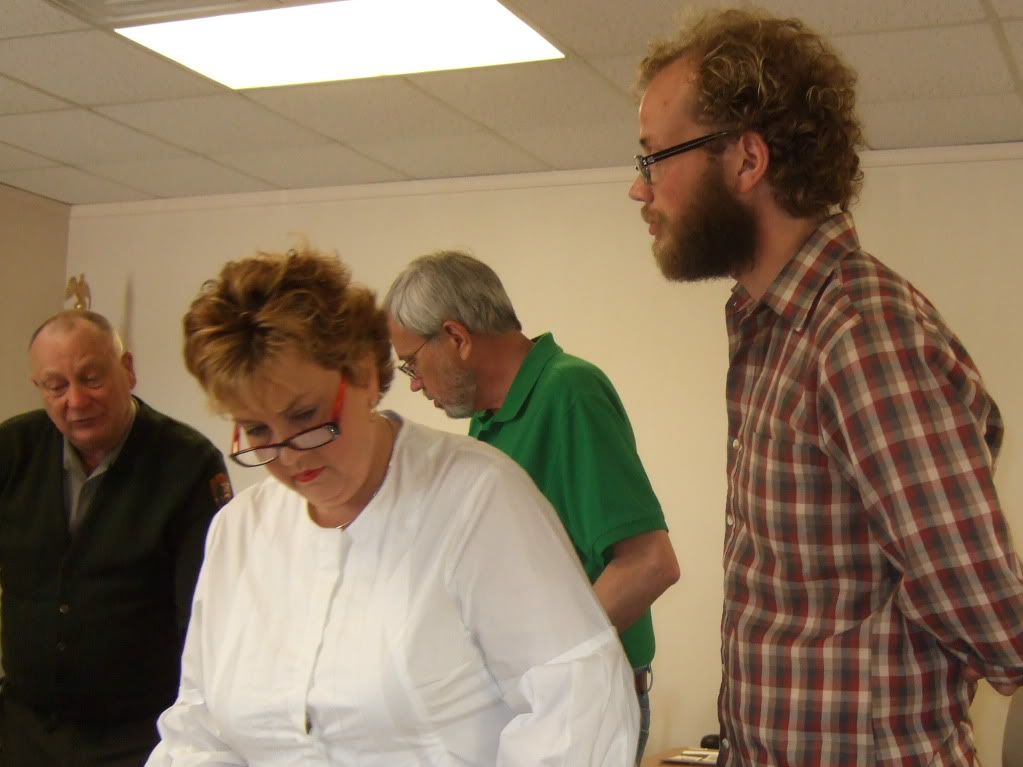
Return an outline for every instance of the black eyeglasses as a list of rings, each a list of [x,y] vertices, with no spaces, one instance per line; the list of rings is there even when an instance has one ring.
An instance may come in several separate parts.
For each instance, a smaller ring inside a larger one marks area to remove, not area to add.
[[[689,141],[684,142],[645,156],[639,155],[634,156],[636,169],[647,184],[652,184],[650,166],[668,158],[703,146],[715,140],[735,133],[736,131],[730,129],[715,132]]]
[[[415,360],[419,352],[434,336],[430,336],[423,341],[410,356],[397,367],[399,371],[413,379],[419,378]]]
[[[301,451],[310,450],[321,447],[338,438],[341,433],[339,418],[342,411],[346,385],[344,377],[342,377],[330,418],[328,422],[300,432],[281,442],[251,447],[243,450],[240,449],[240,426],[236,423],[234,427],[231,450],[229,457],[238,464],[245,467],[256,467],[267,464],[277,459],[284,447]]]

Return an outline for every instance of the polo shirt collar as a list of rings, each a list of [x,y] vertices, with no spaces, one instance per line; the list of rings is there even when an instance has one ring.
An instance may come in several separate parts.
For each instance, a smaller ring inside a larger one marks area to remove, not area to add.
[[[505,422],[513,420],[518,416],[548,362],[558,354],[562,352],[562,348],[556,343],[552,333],[548,332],[533,339],[533,346],[521,365],[500,409],[495,413],[485,410],[477,412],[474,416],[479,422],[485,425],[497,422]]]
[[[730,313],[751,314],[760,306],[765,306],[800,331],[805,327],[821,289],[844,257],[860,247],[852,216],[849,212],[842,212],[825,219],[781,271],[758,302],[752,303],[748,293],[737,283],[733,288],[733,295],[728,305]]]

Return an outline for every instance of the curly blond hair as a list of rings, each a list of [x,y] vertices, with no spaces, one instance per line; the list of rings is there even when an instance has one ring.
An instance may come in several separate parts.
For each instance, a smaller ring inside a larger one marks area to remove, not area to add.
[[[357,385],[365,385],[369,375],[363,363],[370,354],[375,361],[381,394],[388,390],[394,373],[385,311],[377,307],[373,292],[351,282],[350,270],[336,258],[305,248],[280,254],[258,252],[257,256],[227,263],[217,278],[206,282],[183,319],[185,341],[184,354],[187,369],[196,378],[218,408],[251,386],[253,375],[265,363],[288,351],[300,351],[325,369],[336,370]]]
[[[822,217],[836,207],[847,210],[861,189],[863,176],[856,150],[864,144],[861,126],[855,111],[856,73],[842,61],[830,45],[797,19],[777,19],[759,11],[729,10],[706,13],[684,26],[675,38],[655,43],[640,66],[638,87],[641,93],[660,72],[680,58],[693,62],[696,72],[696,101],[692,117],[703,124],[759,133],[770,149],[767,177],[780,207],[797,217]]]

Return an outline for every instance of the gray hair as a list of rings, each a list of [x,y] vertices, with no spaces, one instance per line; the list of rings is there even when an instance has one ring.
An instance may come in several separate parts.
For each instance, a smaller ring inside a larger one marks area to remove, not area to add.
[[[457,251],[440,251],[414,259],[398,276],[384,297],[383,307],[399,325],[423,337],[432,337],[440,331],[445,321],[454,320],[464,325],[470,332],[491,335],[520,330],[522,326],[515,313],[510,300],[498,276],[489,266],[465,253]]]
[[[42,324],[38,326],[31,336],[29,344],[30,349],[38,336],[46,329],[52,327],[61,333],[66,333],[74,329],[78,323],[84,322],[91,325],[111,340],[115,353],[119,356],[123,354],[125,350],[123,342],[111,323],[105,316],[89,310],[79,309],[71,309],[61,311],[45,320]]]

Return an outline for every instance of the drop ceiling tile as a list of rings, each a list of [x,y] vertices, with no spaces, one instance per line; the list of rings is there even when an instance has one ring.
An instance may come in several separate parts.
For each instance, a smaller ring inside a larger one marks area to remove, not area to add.
[[[1005,31],[1009,44],[1011,55],[1013,56],[1015,65],[1018,72],[1023,72],[1023,21],[1013,21],[1005,24]]]
[[[587,60],[594,69],[614,84],[618,88],[632,97],[638,110],[638,98],[636,92],[636,85],[641,57],[634,55],[624,55],[626,56],[603,57],[589,57]]]
[[[567,60],[488,70],[417,75],[414,81],[446,102],[492,128],[496,133],[553,168],[560,169],[616,166],[628,163],[636,147],[637,121],[635,99],[609,82],[603,75],[576,61]]]
[[[14,114],[68,108],[68,104],[45,94],[33,88],[23,85],[0,75],[0,114]]]
[[[433,97],[416,88],[403,78],[389,77],[245,91],[246,96],[287,117],[332,138],[348,143],[370,140],[380,140],[445,135],[476,130],[478,126]]]
[[[959,145],[1023,141],[1023,101],[1014,94],[948,99],[934,99],[866,104],[860,110],[868,143],[874,149],[886,149]]]
[[[713,0],[690,0],[682,4],[676,0],[644,0],[640,2],[624,2],[620,0],[589,0],[585,3],[555,2],[548,0],[508,0],[505,5],[554,43],[583,56],[597,55],[608,56],[643,53],[654,38],[671,36],[677,27],[676,20],[682,10],[717,7],[720,3]]]
[[[24,170],[54,166],[56,162],[5,144],[0,144],[0,171]]]
[[[582,13],[579,4],[541,0],[510,0],[505,4],[553,40],[584,56],[612,57],[619,55],[637,56],[637,63],[653,40],[673,36],[680,21],[690,13],[720,7],[722,2],[712,0],[680,3],[674,0],[650,0],[638,3],[626,3],[619,0],[596,0],[587,3]],[[859,0],[854,3],[814,0],[759,0],[755,4],[777,15],[799,17],[817,31],[831,35],[964,23],[984,20],[985,12],[979,0],[898,0]],[[1019,3],[1023,0],[993,0],[997,3]]]
[[[444,136],[422,136],[395,140],[356,142],[353,147],[394,167],[417,179],[444,178],[467,176],[507,174],[551,170],[552,166],[488,132],[478,131],[473,133]]]
[[[314,146],[307,146],[268,150],[257,152],[229,153],[215,155],[215,159],[250,174],[267,180],[283,188],[302,188],[371,183],[401,180],[408,178],[402,174],[337,144],[322,144]]]
[[[139,130],[200,153],[209,154],[310,145],[324,143],[324,138],[235,94],[227,94],[216,96],[101,107],[96,110]]]
[[[273,189],[272,185],[217,164],[205,158],[192,156],[186,157],[137,162],[87,166],[83,169],[110,180],[136,188],[155,197],[179,197],[265,191]]]
[[[149,199],[148,195],[97,177],[73,168],[61,167],[0,173],[0,182],[62,202],[73,204],[102,203]]]
[[[503,133],[511,141],[544,160],[553,168],[560,170],[631,166],[638,147],[638,131],[635,115],[631,114],[629,119],[613,123],[594,124],[585,126],[558,124],[532,126],[507,130]]]
[[[992,0],[993,8],[1000,18],[1023,19],[1023,0]]]
[[[578,124],[587,125],[611,122],[624,112],[634,116],[635,107],[631,96],[617,89],[599,74],[577,61],[562,60],[517,65],[415,75],[409,78],[412,82],[459,111],[500,133],[512,128],[529,128],[536,125]]]
[[[31,35],[35,35],[87,28],[88,25],[72,15],[56,9],[42,0],[3,0],[2,21],[0,21],[0,39]]]
[[[837,37],[834,43],[860,75],[858,88],[860,102],[983,95],[1010,92],[1013,87],[1012,79],[991,28],[987,25],[967,26]]]
[[[41,155],[72,164],[145,160],[182,155],[181,151],[161,141],[146,136],[85,110],[63,110],[59,111],[0,117],[0,140]]]
[[[92,30],[9,40],[0,47],[0,72],[56,95],[83,105],[90,105],[182,97],[221,92],[222,88],[182,67],[171,63],[110,32]]]
[[[854,2],[822,2],[818,0],[759,0],[758,5],[779,16],[800,18],[815,31],[832,36],[983,21],[986,13],[978,0],[897,0],[858,0]]]

